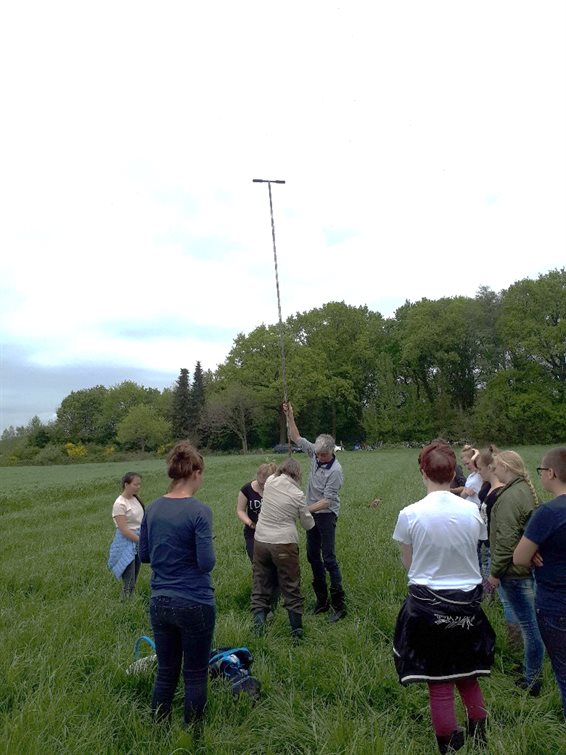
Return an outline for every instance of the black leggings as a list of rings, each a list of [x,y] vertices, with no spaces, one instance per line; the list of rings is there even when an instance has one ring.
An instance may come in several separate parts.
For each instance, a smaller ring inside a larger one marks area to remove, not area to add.
[[[139,555],[136,553],[135,557],[126,568],[122,574],[123,588],[123,597],[128,597],[132,595],[135,589],[136,580],[137,580],[141,565]]]

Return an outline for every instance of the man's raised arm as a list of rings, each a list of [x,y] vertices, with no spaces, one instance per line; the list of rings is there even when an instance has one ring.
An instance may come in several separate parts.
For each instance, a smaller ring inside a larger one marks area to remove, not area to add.
[[[288,428],[290,438],[293,442],[297,443],[300,437],[301,437],[295,421],[294,416],[293,409],[291,403],[283,403],[283,410],[287,418]]]

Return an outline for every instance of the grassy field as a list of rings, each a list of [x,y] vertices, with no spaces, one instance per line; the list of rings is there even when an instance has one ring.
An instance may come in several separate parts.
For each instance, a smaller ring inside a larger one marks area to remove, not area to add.
[[[299,647],[291,644],[285,612],[280,608],[265,637],[255,639],[250,631],[249,605],[251,569],[244,550],[241,524],[234,514],[237,491],[267,456],[207,458],[204,484],[199,496],[213,508],[217,564],[214,574],[218,611],[215,645],[249,645],[255,656],[253,671],[263,684],[261,702],[253,709],[245,699],[235,699],[222,683],[213,683],[204,733],[197,744],[183,727],[180,699],[170,728],[155,727],[148,713],[152,678],[126,676],[137,635],[148,633],[149,567],[143,566],[136,596],[129,604],[119,601],[120,586],[105,566],[113,528],[110,513],[121,475],[131,467],[128,463],[0,469],[1,622],[0,679],[0,753],[51,753],[356,753],[417,754],[435,752],[425,686],[400,687],[392,662],[391,639],[396,616],[406,592],[406,579],[391,535],[399,509],[425,495],[416,467],[417,450],[385,450],[374,452],[344,452],[340,457],[345,473],[342,510],[337,531],[337,548],[348,598],[349,618],[330,626],[323,617],[305,616],[305,639]],[[487,609],[498,636],[496,663],[492,677],[482,683],[489,709],[490,752],[521,755],[566,753],[566,735],[557,688],[546,660],[544,692],[535,700],[519,692],[505,673],[515,663],[506,644],[499,604]],[[147,503],[164,491],[167,483],[163,461],[147,461],[133,467],[143,475],[142,497]],[[314,604],[302,534],[303,585],[308,609]],[[544,449],[530,447],[521,450],[533,473]],[[378,494],[384,502],[377,510],[366,505]]]

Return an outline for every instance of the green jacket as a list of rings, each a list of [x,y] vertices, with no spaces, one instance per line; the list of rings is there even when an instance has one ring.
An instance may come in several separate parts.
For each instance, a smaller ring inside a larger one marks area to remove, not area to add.
[[[517,566],[513,565],[513,552],[524,532],[527,523],[536,505],[531,489],[528,484],[522,477],[518,477],[502,488],[491,511],[490,529],[491,575],[500,579],[505,577],[526,578],[531,576],[531,571],[529,567]]]

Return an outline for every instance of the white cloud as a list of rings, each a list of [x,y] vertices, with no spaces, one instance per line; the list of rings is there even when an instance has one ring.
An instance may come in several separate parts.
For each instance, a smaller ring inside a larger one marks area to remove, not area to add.
[[[498,290],[517,280],[564,264],[566,187],[566,50],[563,38],[566,10],[564,3],[480,2],[471,6],[435,0],[428,2],[352,2],[339,8],[325,3],[187,2],[14,3],[1,11],[0,65],[6,73],[0,85],[4,116],[0,129],[1,285],[8,293],[0,303],[2,340],[26,346],[37,363],[54,365],[97,360],[179,368],[179,354],[188,352],[211,368],[225,357],[235,334],[277,319],[267,188],[251,183],[254,177],[287,179],[286,186],[273,186],[283,317],[336,299],[367,305],[388,315],[405,300],[474,293],[482,283]],[[130,319],[134,323],[170,321],[172,333],[186,326],[186,335],[127,339],[111,328]]]

